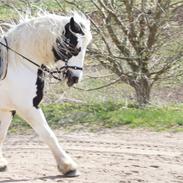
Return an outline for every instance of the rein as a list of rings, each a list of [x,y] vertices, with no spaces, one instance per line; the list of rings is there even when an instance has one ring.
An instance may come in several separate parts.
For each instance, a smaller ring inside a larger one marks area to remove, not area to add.
[[[8,46],[8,43],[6,37],[4,37],[4,39],[6,43],[7,44],[5,44],[0,41],[0,44],[9,50],[13,52],[21,57],[27,61],[34,65],[40,69],[45,73],[47,73],[55,79],[59,81],[60,81],[64,80],[54,74],[59,74],[63,73],[63,75],[65,75],[67,70],[69,69],[78,70],[83,70],[83,68],[81,67],[75,66],[71,66],[67,65],[68,63],[68,61],[66,60],[63,61],[62,59],[62,61],[66,64],[60,68],[55,70],[51,70],[45,65],[44,64],[40,65],[36,63],[32,60],[23,55],[15,50]]]

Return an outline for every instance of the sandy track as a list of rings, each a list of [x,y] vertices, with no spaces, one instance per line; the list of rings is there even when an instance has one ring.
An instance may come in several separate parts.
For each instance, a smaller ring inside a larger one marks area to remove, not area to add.
[[[57,170],[55,162],[49,150],[39,139],[35,134],[27,135],[10,135],[6,141],[4,148],[5,156],[9,162],[9,166],[6,172],[0,172],[0,183],[44,183],[42,182],[51,183],[55,182],[68,183],[137,183],[141,182],[154,183],[183,183],[183,133],[161,133],[145,132],[142,130],[135,130],[115,129],[94,133],[80,132],[68,133],[56,132],[60,142],[69,153],[75,159],[79,166],[81,176],[76,178],[65,178],[61,176]]]

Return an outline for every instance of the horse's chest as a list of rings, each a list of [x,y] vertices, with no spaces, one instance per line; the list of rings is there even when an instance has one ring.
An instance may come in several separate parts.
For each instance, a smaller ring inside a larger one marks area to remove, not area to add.
[[[8,98],[6,99],[9,100],[16,106],[33,106],[36,108],[38,108],[39,104],[41,101],[43,97],[44,89],[44,73],[40,70],[38,69],[36,74],[32,72],[22,72],[19,69],[19,72],[11,72],[11,67],[9,70],[9,73],[6,79],[0,83],[4,82],[2,83],[3,87],[0,87],[0,93],[3,93],[4,98]]]

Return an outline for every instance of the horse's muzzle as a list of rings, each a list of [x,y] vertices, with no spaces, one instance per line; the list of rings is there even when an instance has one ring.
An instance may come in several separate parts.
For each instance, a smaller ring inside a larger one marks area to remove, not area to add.
[[[66,74],[67,84],[69,87],[70,87],[79,82],[79,79],[76,75],[75,77],[69,69]]]

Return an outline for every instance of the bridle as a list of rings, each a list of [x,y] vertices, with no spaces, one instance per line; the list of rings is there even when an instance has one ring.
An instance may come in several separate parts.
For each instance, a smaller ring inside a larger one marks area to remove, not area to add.
[[[8,50],[9,50],[13,52],[18,55],[24,59],[37,67],[45,73],[50,74],[48,75],[55,79],[59,81],[60,81],[64,80],[59,76],[55,74],[63,74],[64,78],[66,74],[68,70],[68,69],[79,70],[83,70],[83,68],[81,67],[76,66],[72,66],[68,65],[68,59],[63,59],[62,61],[66,64],[58,69],[57,67],[55,70],[52,70],[50,69],[45,65],[44,64],[40,65],[38,64],[32,60],[28,58],[22,54],[20,53],[8,46],[8,42],[6,38],[5,36],[4,39],[6,44],[4,44],[4,43],[0,41],[0,44],[6,48],[8,52]]]

